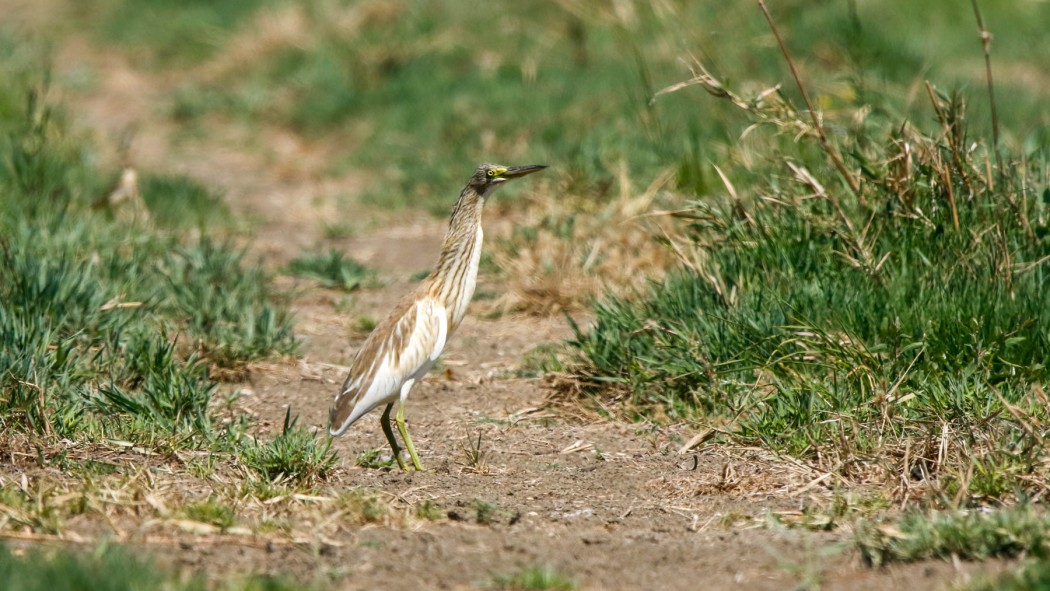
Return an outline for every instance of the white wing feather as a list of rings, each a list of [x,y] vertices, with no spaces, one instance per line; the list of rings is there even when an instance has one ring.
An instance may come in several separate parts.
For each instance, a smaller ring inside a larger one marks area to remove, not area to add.
[[[340,435],[357,420],[378,406],[395,401],[401,393],[402,385],[409,380],[417,381],[426,374],[440,355],[447,339],[448,320],[445,308],[432,298],[425,297],[418,300],[401,318],[386,337],[372,362],[375,371],[362,372],[349,381],[345,390],[336,397],[336,403],[345,396],[353,396],[357,399],[353,409],[341,425],[330,425],[330,433],[334,436]],[[397,328],[410,322],[414,324],[411,335],[401,342],[400,352],[395,350],[396,340],[393,335]],[[370,383],[364,384],[371,373]],[[364,345],[359,355],[366,351]],[[353,366],[358,366],[356,358]]]

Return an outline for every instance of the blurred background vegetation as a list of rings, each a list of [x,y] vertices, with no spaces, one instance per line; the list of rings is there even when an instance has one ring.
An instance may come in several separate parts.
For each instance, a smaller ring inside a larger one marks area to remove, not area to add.
[[[846,481],[882,483],[900,503],[922,497],[947,508],[1025,502],[1046,493],[1050,479],[1046,351],[1050,345],[1050,188],[1047,184],[1050,140],[1050,3],[1034,0],[985,0],[979,4],[990,32],[1000,143],[995,145],[984,58],[971,3],[942,0],[775,2],[770,8],[831,139],[824,148],[772,34],[755,3],[615,0],[538,3],[302,0],[98,0],[63,4],[48,43],[73,32],[162,80],[170,91],[158,116],[200,138],[229,126],[246,132],[243,149],[256,150],[276,131],[330,147],[324,175],[361,177],[363,202],[445,215],[455,192],[477,162],[550,163],[553,169],[519,200],[497,200],[496,211],[514,222],[485,265],[522,296],[512,305],[534,313],[582,309],[593,323],[578,328],[568,353],[536,364],[570,374],[579,390],[628,416],[687,421],[730,441],[790,455]],[[245,443],[236,424],[219,434],[207,408],[219,380],[255,360],[296,353],[292,320],[264,265],[245,257],[210,220],[225,216],[219,190],[165,170],[141,172],[151,224],[127,224],[97,205],[119,175],[69,123],[78,92],[90,92],[94,73],[46,67],[46,51],[19,30],[0,33],[0,188],[3,192],[0,271],[16,280],[0,283],[0,419],[5,427],[45,436],[152,438],[155,430],[194,434],[179,441],[236,453],[264,477],[319,479],[332,465],[331,455],[287,418],[282,434],[268,444]],[[348,291],[370,276],[338,251],[319,248],[288,268]],[[878,560],[927,555],[871,533],[864,543]],[[64,108],[48,100],[54,86],[73,89]],[[705,83],[657,93],[706,71]]]
[[[643,185],[668,166],[676,170],[678,191],[703,195],[719,186],[709,165],[727,151],[747,149],[738,139],[746,123],[728,107],[689,91],[650,102],[656,90],[688,77],[687,63],[695,56],[715,75],[743,93],[779,84],[791,100],[798,98],[770,32],[753,3],[654,1],[517,3],[309,0],[169,3],[162,0],[107,0],[76,4],[82,22],[94,27],[97,41],[125,49],[145,66],[185,72],[170,104],[170,115],[187,126],[229,117],[250,126],[279,125],[307,136],[324,136],[346,147],[331,166],[370,172],[370,197],[379,203],[423,205],[443,215],[448,194],[477,161],[546,161],[558,166],[560,191],[598,198],[624,173]],[[771,6],[820,108],[830,115],[868,104],[878,118],[935,126],[921,83],[927,79],[946,89],[960,89],[981,107],[971,113],[971,132],[986,136],[990,128],[978,31],[968,2],[934,0],[918,8],[906,1],[777,2]],[[1041,64],[1050,58],[1050,41],[1043,33],[1050,11],[1045,2],[999,0],[983,3],[993,42],[1000,113],[1007,143],[1029,153],[1050,142],[1050,112],[1044,99],[1050,80]]]

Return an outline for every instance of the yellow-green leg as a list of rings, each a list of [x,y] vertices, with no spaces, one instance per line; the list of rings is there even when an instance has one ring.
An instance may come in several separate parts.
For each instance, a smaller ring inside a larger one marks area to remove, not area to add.
[[[399,407],[396,416],[396,422],[400,433],[409,452],[410,458],[416,471],[422,471],[423,469],[411,439],[408,432],[404,417],[404,401],[399,401]]]
[[[401,456],[401,450],[394,436],[390,423],[390,414],[393,407],[393,402],[387,405],[381,419],[381,425],[384,433],[391,447],[394,457],[399,465],[400,469],[407,471],[408,468]]]

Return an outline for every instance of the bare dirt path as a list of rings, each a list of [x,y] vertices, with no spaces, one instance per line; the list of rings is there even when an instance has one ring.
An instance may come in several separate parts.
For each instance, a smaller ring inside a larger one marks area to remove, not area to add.
[[[338,522],[298,524],[298,531],[316,529],[318,535],[289,544],[232,536],[208,543],[190,533],[176,535],[177,543],[155,547],[156,553],[218,577],[233,572],[268,572],[303,581],[331,580],[337,589],[472,589],[490,586],[494,577],[537,565],[548,565],[575,580],[582,589],[793,589],[817,584],[824,589],[936,588],[965,577],[974,566],[931,562],[877,569],[864,567],[849,543],[849,532],[819,533],[768,526],[766,511],[797,511],[811,495],[829,495],[823,484],[804,488],[817,476],[750,450],[701,449],[694,454],[678,455],[676,449],[693,434],[682,427],[626,423],[544,406],[548,391],[541,380],[515,377],[525,354],[536,346],[570,337],[564,319],[510,316],[487,319],[470,316],[450,343],[441,366],[414,391],[407,410],[417,446],[429,471],[409,474],[355,466],[357,453],[384,444],[376,417],[367,417],[334,443],[341,464],[326,491],[361,490],[411,509],[428,500],[439,518],[354,525]],[[322,241],[322,225],[354,218],[365,231],[331,243],[381,273],[381,284],[353,295],[348,310],[345,295],[302,284],[292,304],[304,345],[302,359],[259,365],[246,382],[229,388],[244,391],[237,407],[255,416],[262,431],[277,429],[289,404],[304,424],[324,428],[328,406],[363,335],[353,329],[359,315],[381,318],[412,285],[411,276],[432,263],[444,230],[444,221],[420,212],[380,210],[355,201],[361,177],[330,178],[321,171],[331,149],[278,131],[250,132],[232,123],[189,138],[165,115],[167,95],[179,80],[134,68],[125,58],[72,36],[56,55],[59,74],[88,67],[98,79],[87,90],[71,91],[73,117],[104,141],[135,125],[134,163],[146,170],[187,173],[223,190],[234,215],[251,220],[251,251],[273,270]],[[480,434],[482,461],[473,462],[468,451]],[[448,187],[450,206],[459,187]]]

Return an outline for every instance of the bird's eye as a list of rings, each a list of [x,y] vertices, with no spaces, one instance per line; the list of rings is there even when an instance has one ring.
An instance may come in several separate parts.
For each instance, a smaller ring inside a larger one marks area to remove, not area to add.
[[[491,169],[487,171],[487,175],[490,177],[496,176],[495,175],[495,170]]]

